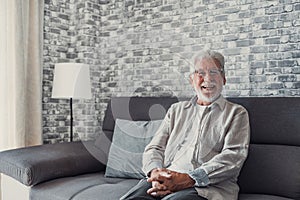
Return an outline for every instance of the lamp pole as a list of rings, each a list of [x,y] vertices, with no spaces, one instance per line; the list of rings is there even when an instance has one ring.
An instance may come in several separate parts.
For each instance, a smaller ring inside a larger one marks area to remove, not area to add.
[[[70,142],[74,141],[73,140],[73,111],[72,102],[72,98],[70,98]]]

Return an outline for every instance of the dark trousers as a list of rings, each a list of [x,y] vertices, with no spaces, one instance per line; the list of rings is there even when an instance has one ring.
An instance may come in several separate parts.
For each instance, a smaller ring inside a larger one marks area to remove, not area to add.
[[[190,188],[173,193],[163,197],[154,197],[148,194],[147,195],[147,190],[151,188],[152,184],[147,182],[146,179],[142,179],[137,185],[130,190],[120,199],[123,200],[207,200],[207,199],[200,196],[198,194],[195,188]]]

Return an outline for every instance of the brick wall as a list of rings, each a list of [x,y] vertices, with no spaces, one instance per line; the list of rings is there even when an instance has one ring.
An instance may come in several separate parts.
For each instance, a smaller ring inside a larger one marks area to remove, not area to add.
[[[223,1],[215,0],[86,0],[45,0],[45,26],[43,91],[44,143],[63,141],[67,139],[69,130],[68,113],[69,106],[68,101],[51,99],[51,95],[54,64],[58,62],[81,62],[90,64],[93,88],[93,100],[78,100],[74,102],[75,117],[75,132],[79,139],[89,138],[99,130],[108,99],[112,96],[126,96],[130,95],[149,96],[189,96],[193,94],[188,82],[189,66],[194,53],[204,48],[210,48],[222,52],[226,58],[226,70],[227,82],[224,92],[224,96],[300,96],[300,4],[298,0],[270,0],[266,1],[254,0],[229,0]]]

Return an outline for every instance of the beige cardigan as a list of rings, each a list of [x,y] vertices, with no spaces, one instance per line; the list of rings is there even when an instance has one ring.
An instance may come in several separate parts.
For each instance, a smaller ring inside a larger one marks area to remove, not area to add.
[[[200,123],[193,120],[197,114],[196,103],[197,98],[194,98],[190,101],[185,101],[176,103],[171,106],[166,115],[164,120],[149,145],[145,148],[145,152],[143,158],[143,170],[146,174],[153,169],[159,167],[166,168],[172,164],[173,159],[179,148],[184,148],[182,144],[185,137],[188,137],[188,133],[194,131],[198,131],[199,138],[196,144],[197,148],[193,164],[195,168],[193,173],[197,175],[199,171],[205,172],[206,179],[208,178],[209,182],[201,187],[201,184],[195,187],[199,195],[211,200],[233,200],[238,199],[238,194],[239,188],[236,182],[242,166],[247,156],[250,137],[250,130],[248,114],[245,108],[239,105],[229,102],[221,96],[217,100],[210,105],[203,114],[202,119],[207,118],[198,126],[192,126],[192,123]],[[191,127],[202,127],[195,130]]]

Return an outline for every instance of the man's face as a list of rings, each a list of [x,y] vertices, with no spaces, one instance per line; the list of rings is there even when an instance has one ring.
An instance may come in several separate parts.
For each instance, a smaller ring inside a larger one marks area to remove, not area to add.
[[[209,58],[205,58],[195,63],[195,67],[196,73],[193,74],[191,78],[192,78],[192,84],[195,90],[198,97],[198,102],[204,104],[209,104],[214,101],[218,98],[222,91],[223,85],[225,84],[226,80],[224,75],[221,71],[220,63],[216,60]]]

